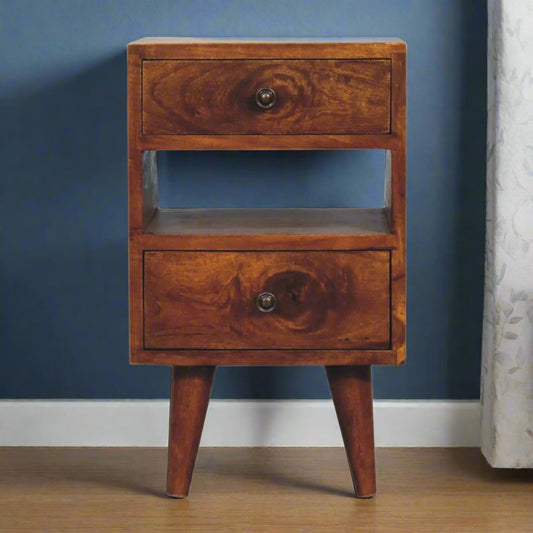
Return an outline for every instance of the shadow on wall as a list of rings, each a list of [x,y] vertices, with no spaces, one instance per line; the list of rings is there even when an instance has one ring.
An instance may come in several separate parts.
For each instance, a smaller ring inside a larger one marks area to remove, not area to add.
[[[18,398],[113,397],[117,395],[135,397],[143,390],[153,395],[160,394],[165,372],[153,369],[143,373],[127,366],[128,319],[127,308],[127,194],[126,111],[126,55],[122,53],[89,70],[30,94],[14,95],[2,103],[3,214],[9,223],[3,236],[2,290],[5,318],[2,323],[3,371],[0,375],[0,389],[4,397]]]
[[[464,398],[463,390],[475,390],[474,399],[478,398],[479,380],[481,369],[481,336],[482,332],[485,234],[486,146],[486,116],[487,112],[486,85],[486,60],[487,15],[485,5],[481,11],[468,2],[463,7],[462,16],[463,56],[460,119],[459,179],[457,185],[454,233],[452,302],[449,311],[451,333],[449,342],[447,388],[449,398]]]

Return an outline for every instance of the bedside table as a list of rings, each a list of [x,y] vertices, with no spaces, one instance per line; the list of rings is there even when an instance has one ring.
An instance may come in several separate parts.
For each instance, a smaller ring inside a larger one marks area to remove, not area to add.
[[[145,38],[128,45],[130,333],[130,362],[134,364],[163,364],[172,366],[167,494],[174,497],[187,497],[216,365],[325,365],[357,497],[369,497],[375,493],[375,473],[371,373],[371,364],[399,365],[405,363],[405,274],[406,44],[398,39],[286,40],[236,40],[180,38]],[[158,209],[156,152],[160,150],[332,150],[381,149],[386,151],[385,199],[382,209]]]

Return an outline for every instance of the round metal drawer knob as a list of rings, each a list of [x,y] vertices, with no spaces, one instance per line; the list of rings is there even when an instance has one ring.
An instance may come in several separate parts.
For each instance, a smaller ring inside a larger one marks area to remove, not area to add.
[[[268,292],[263,292],[257,296],[256,302],[258,309],[262,312],[267,313],[271,312],[275,309],[277,302],[276,297],[272,293]]]
[[[276,94],[274,90],[270,88],[260,88],[256,93],[255,99],[258,106],[263,109],[268,109],[273,107],[276,102]]]

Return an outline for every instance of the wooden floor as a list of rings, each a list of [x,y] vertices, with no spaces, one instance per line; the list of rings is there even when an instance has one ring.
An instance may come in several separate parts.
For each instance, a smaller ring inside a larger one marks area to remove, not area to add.
[[[65,532],[101,531],[154,532],[170,531],[243,532],[409,532],[500,533],[533,532],[533,470],[493,470],[487,465],[477,449],[377,449],[378,495],[370,500],[354,500],[344,452],[341,448],[202,448],[200,452],[189,499],[179,500],[165,498],[166,450],[157,448],[0,448],[0,531],[34,531]]]

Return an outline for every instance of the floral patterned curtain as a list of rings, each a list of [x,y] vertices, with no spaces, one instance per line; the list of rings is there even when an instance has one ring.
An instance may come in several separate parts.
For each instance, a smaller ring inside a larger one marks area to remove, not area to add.
[[[483,338],[482,387],[482,450],[490,464],[496,467],[524,468],[533,466],[533,0],[489,0],[488,63],[488,113],[486,269]]]

